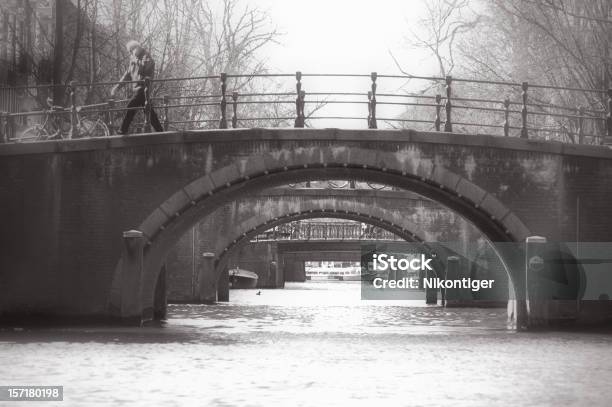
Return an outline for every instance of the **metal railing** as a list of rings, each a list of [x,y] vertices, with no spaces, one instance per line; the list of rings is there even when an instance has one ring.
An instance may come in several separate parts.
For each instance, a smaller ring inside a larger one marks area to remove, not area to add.
[[[325,189],[352,190],[374,190],[379,191],[383,190],[387,191],[394,190],[398,190],[398,188],[387,185],[353,180],[327,180],[325,181],[306,181],[295,184],[288,184],[289,188],[296,189],[314,189],[321,188]]]
[[[163,112],[163,125],[165,130],[253,127],[272,123],[278,126],[309,127],[312,121],[328,119],[339,120],[363,120],[364,127],[377,130],[382,122],[389,128],[420,126],[427,130],[461,133],[479,133],[526,138],[551,139],[574,143],[601,144],[612,141],[612,89],[600,90],[523,83],[420,76],[367,74],[325,74],[296,72],[295,74],[215,75],[185,78],[147,79],[140,82],[144,87],[145,101],[144,106],[131,108],[143,112],[142,121],[134,125],[142,132],[151,132],[151,110],[153,106]],[[71,130],[67,138],[78,137],[78,129],[75,122],[76,112],[82,115],[95,115],[104,120],[111,133],[115,133],[118,113],[125,113],[127,99],[110,99],[94,104],[78,106],[75,95],[80,88],[106,87],[115,86],[117,82],[71,83],[65,86],[70,106],[60,109],[19,112],[0,112],[0,141],[5,142],[19,142],[24,118],[51,115],[64,115],[69,117]],[[355,78],[370,79],[367,88],[358,92],[320,91],[307,94],[304,88],[304,80],[315,81],[320,78]],[[230,80],[269,78],[279,81],[294,78],[295,91],[241,93],[230,88]],[[445,90],[438,94],[390,93],[377,93],[379,85],[382,80],[422,80]],[[592,95],[602,108],[579,106],[575,108],[540,101],[536,93],[551,90],[558,92],[577,92],[583,95]],[[344,104],[363,106],[363,116],[320,114],[320,107]],[[488,97],[462,97],[462,86],[495,86]],[[191,85],[200,81],[215,81],[218,91],[205,94],[192,94],[198,90]],[[15,92],[35,89],[37,93],[53,90],[56,85],[40,85],[5,88]],[[380,109],[387,106],[404,108],[406,113],[390,117],[379,117]],[[266,114],[257,109],[249,115],[248,106],[285,106],[282,110]],[[183,83],[171,94],[158,94],[170,88],[171,83]],[[315,106],[312,112],[306,113],[309,105]]]
[[[353,241],[366,240],[402,240],[400,237],[384,229],[368,224],[356,222],[330,222],[294,221],[288,223],[276,226],[254,237],[251,241],[297,241],[320,240],[349,240]]]

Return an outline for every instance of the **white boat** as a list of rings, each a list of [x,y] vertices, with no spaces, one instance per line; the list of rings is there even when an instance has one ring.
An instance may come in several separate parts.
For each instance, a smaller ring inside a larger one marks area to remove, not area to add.
[[[243,289],[253,288],[257,287],[258,275],[254,272],[242,269],[236,267],[236,268],[229,270],[229,276],[230,288],[239,289]]]

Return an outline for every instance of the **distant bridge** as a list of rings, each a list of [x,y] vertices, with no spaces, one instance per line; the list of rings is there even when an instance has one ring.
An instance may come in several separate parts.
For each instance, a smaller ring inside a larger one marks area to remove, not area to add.
[[[443,242],[477,241],[482,238],[481,233],[461,217],[435,202],[414,193],[360,182],[335,180],[326,182],[310,182],[311,187],[303,187],[307,183],[281,188],[272,188],[245,195],[220,207],[204,218],[179,240],[167,256],[166,267],[170,299],[185,302],[199,302],[199,296],[204,295],[210,302],[214,299],[218,288],[223,287],[224,269],[239,266],[260,273],[260,285],[270,287],[280,287],[293,266],[284,264],[283,258],[287,257],[276,252],[287,245],[249,245],[249,241],[274,242],[303,242],[307,239],[320,242],[322,238],[328,241],[343,240],[359,244],[358,240],[390,240],[403,239],[408,241]],[[205,252],[213,253],[217,259],[214,269],[207,274],[202,273],[205,261],[200,255]],[[280,274],[270,281],[269,265],[273,261],[277,261]],[[206,280],[207,293],[197,292],[201,278]],[[332,258],[330,252],[324,251],[320,258]],[[321,218],[333,218],[331,223],[321,222]],[[351,258],[355,260],[357,251],[352,249]],[[261,247],[261,250],[251,250],[251,246]]]

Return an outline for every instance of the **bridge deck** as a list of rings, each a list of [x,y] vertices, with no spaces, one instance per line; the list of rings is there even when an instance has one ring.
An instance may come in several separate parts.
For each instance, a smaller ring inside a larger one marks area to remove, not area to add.
[[[252,128],[250,129],[226,129],[190,130],[159,133],[136,134],[128,136],[113,136],[105,138],[98,138],[21,143],[0,144],[0,156],[4,156],[49,153],[64,153],[83,151],[117,149],[148,145],[194,143],[208,142],[213,143],[225,143],[229,141],[261,141],[265,140],[292,141],[355,141],[424,143],[488,147],[501,149],[536,152],[563,155],[570,155],[612,159],[612,148],[592,145],[568,144],[555,141],[547,141],[477,134],[460,134],[440,132],[426,132],[402,129],[367,129],[363,130],[330,128],[324,129],[276,128]]]

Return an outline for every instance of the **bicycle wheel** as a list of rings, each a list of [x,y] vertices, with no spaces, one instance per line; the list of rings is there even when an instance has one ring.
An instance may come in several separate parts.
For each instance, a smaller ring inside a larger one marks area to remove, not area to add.
[[[349,181],[343,181],[345,182],[341,184],[337,184],[333,181],[328,181],[328,187],[332,189],[343,189],[348,187],[349,185]]]
[[[18,142],[34,142],[43,140],[47,140],[49,138],[49,134],[43,126],[39,125],[34,126],[29,128],[24,131],[16,140]]]
[[[387,188],[387,185],[379,184],[370,183],[368,182],[367,184],[371,189],[376,190],[381,190]]]
[[[80,123],[79,134],[79,138],[105,137],[108,137],[110,134],[109,130],[107,126],[103,121],[99,119],[95,120],[86,119],[82,119]]]

